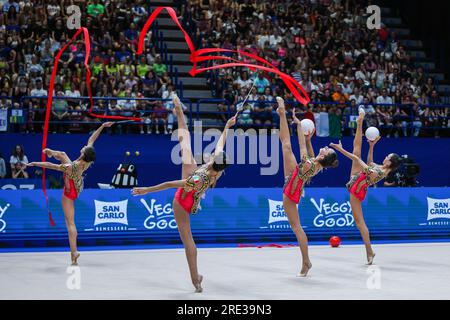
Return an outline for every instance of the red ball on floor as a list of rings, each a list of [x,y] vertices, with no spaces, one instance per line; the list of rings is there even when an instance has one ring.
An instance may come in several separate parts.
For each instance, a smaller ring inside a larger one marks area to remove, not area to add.
[[[339,247],[341,243],[341,241],[340,237],[336,236],[332,236],[329,241],[329,242],[332,248],[333,247]]]

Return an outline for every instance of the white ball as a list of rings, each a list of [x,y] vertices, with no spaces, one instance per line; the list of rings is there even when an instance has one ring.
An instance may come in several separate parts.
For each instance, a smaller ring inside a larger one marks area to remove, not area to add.
[[[301,119],[301,124],[304,134],[308,135],[309,134],[314,131],[315,126],[313,121],[309,119],[303,119],[302,121]]]
[[[373,141],[377,139],[380,135],[380,134],[379,130],[375,127],[371,127],[367,128],[367,129],[365,133],[365,137],[366,136],[368,140]]]

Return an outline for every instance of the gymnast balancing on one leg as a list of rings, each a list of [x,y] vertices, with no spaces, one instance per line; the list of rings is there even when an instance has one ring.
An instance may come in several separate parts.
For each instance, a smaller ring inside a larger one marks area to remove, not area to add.
[[[224,150],[228,129],[232,127],[236,122],[237,113],[234,117],[229,119],[217,144],[213,155],[205,165],[198,166],[193,156],[188,128],[185,121],[179,98],[176,95],[173,100],[178,121],[178,137],[181,146],[182,160],[182,171],[181,180],[165,182],[156,186],[137,188],[132,189],[132,195],[143,195],[151,192],[155,192],[171,188],[177,188],[173,202],[173,210],[179,233],[184,246],[190,272],[191,279],[197,293],[203,291],[201,284],[203,277],[198,273],[197,262],[197,249],[191,232],[190,221],[190,213],[194,214],[198,211],[201,198],[208,188],[215,186],[228,164]]]
[[[299,276],[304,278],[312,266],[308,253],[308,239],[300,223],[299,215],[297,205],[300,201],[304,186],[314,176],[324,168],[332,167],[334,168],[338,166],[338,161],[336,152],[330,148],[326,147],[320,149],[319,154],[315,156],[311,142],[312,132],[305,136],[300,122],[295,115],[295,108],[293,111],[293,119],[296,124],[301,156],[301,161],[298,165],[295,155],[293,154],[284,101],[281,97],[277,97],[278,106],[277,111],[280,117],[280,139],[282,146],[283,161],[285,181],[283,193],[283,205],[291,227],[296,236],[300,249],[302,257],[302,267]]]
[[[74,202],[78,197],[83,189],[83,174],[91,165],[95,161],[96,155],[93,145],[96,140],[104,128],[111,127],[114,122],[106,122],[101,125],[91,136],[88,141],[87,145],[82,148],[80,152],[80,156],[76,161],[71,161],[65,152],[52,150],[47,148],[42,151],[50,158],[54,158],[62,163],[58,164],[47,162],[31,162],[27,166],[35,166],[60,171],[64,173],[64,187],[62,199],[62,205],[64,213],[66,225],[68,232],[71,254],[72,265],[77,265],[77,261],[80,255],[77,250],[77,231],[74,219],[75,211]]]
[[[365,114],[364,109],[360,107],[359,116],[357,120],[357,128],[353,148],[353,154],[343,149],[341,142],[338,144],[331,143],[330,146],[337,150],[347,157],[352,160],[351,176],[349,181],[346,185],[350,193],[350,201],[352,212],[356,225],[360,232],[365,245],[367,257],[368,265],[372,264],[375,256],[370,241],[369,231],[365,223],[361,203],[366,196],[368,187],[377,183],[387,176],[390,172],[397,169],[400,164],[400,157],[393,153],[388,155],[383,161],[383,165],[378,165],[373,162],[373,155],[374,145],[379,141],[380,137],[373,141],[369,141],[369,150],[367,160],[367,164],[361,160],[362,134],[362,127]]]

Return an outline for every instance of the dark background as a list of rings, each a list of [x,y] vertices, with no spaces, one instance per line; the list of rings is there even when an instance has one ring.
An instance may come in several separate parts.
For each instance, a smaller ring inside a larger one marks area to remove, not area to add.
[[[438,66],[446,75],[446,79],[449,79],[450,71],[450,1],[427,0],[384,0],[378,2],[382,5],[390,6],[396,15],[401,17],[411,30],[413,37],[422,40],[426,51],[430,58],[434,59]]]

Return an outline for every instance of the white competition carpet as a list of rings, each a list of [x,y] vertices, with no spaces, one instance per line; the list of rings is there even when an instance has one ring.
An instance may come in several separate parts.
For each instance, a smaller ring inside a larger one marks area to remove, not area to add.
[[[352,245],[333,248],[326,246],[310,246],[310,253],[313,267],[307,278],[295,277],[299,270],[299,248],[199,248],[199,269],[204,278],[203,284],[204,292],[196,295],[190,282],[184,249],[150,250],[82,251],[79,263],[78,281],[73,281],[74,275],[67,274],[69,252],[0,253],[0,299],[210,299],[400,299],[450,299],[450,243],[401,244],[375,245],[375,265],[370,268],[365,265],[365,253],[362,245]]]

